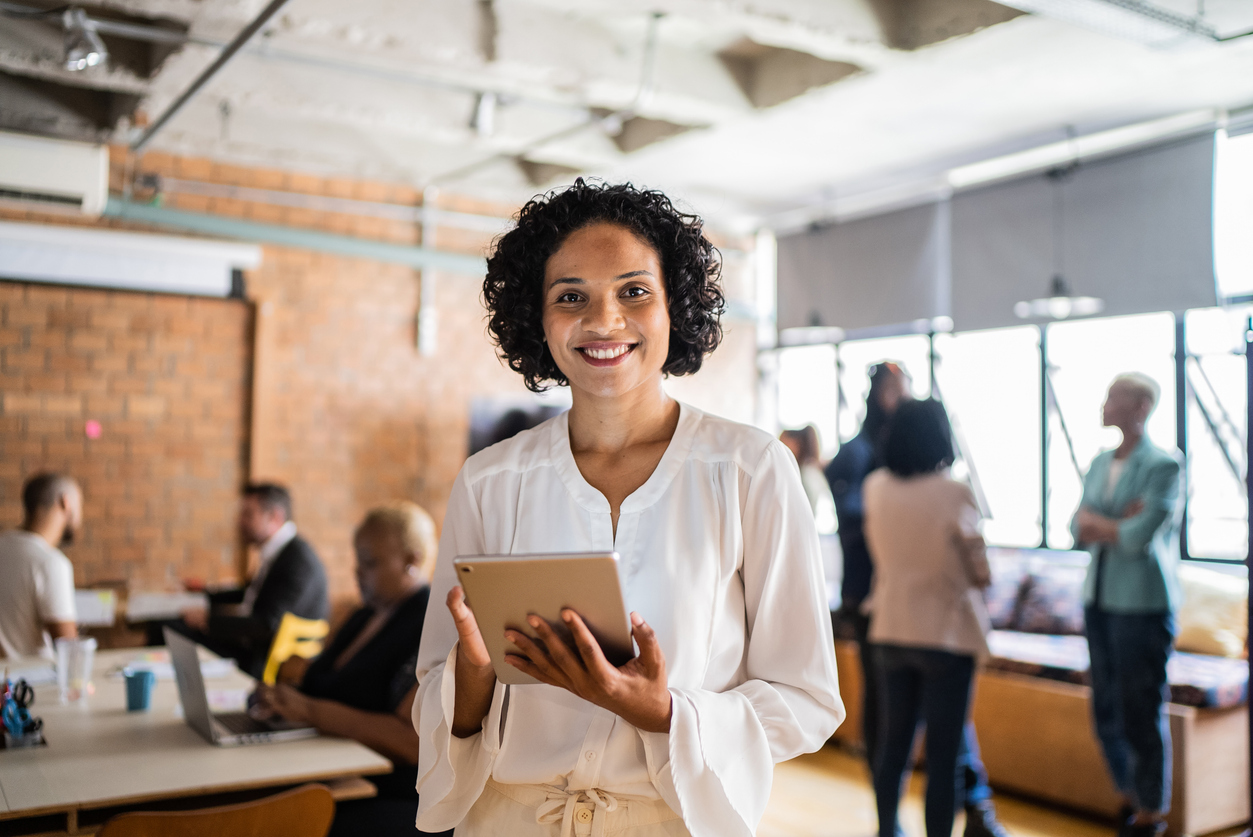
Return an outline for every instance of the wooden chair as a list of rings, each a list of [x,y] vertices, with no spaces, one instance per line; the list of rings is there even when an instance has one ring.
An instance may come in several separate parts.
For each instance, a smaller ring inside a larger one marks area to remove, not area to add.
[[[335,804],[330,791],[322,785],[310,784],[251,802],[192,811],[170,812],[130,812],[113,817],[97,832],[96,837],[227,837],[326,837],[334,815]]]
[[[287,611],[283,617],[271,646],[262,677],[262,682],[271,686],[275,684],[281,664],[294,655],[308,659],[317,656],[322,650],[322,641],[330,631],[327,620],[314,620],[301,618]]]

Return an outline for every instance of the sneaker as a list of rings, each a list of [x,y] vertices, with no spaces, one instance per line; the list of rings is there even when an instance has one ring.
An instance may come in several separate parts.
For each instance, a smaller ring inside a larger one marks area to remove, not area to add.
[[[965,807],[966,817],[964,837],[1009,837],[1009,834],[996,818],[994,806],[991,801],[984,801]]]

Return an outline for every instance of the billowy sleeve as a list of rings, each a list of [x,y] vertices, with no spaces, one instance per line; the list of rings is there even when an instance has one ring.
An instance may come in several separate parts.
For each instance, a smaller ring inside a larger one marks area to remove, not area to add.
[[[670,762],[659,774],[658,790],[679,812],[694,837],[721,837],[754,835],[769,798],[774,764],[820,748],[846,717],[839,694],[831,624],[815,523],[791,454],[777,441],[772,441],[740,493],[743,539],[742,571],[747,625],[746,682],[725,692],[672,687],[672,719],[669,734],[643,734],[650,765]]]
[[[420,740],[417,787],[419,794],[417,826],[425,831],[437,832],[456,827],[483,791],[499,749],[499,727],[503,686],[497,683],[489,713],[480,732],[463,739],[452,736],[455,690],[454,668],[457,651],[457,631],[444,601],[455,582],[454,557],[485,553],[481,511],[462,474],[456,478],[447,508],[427,612],[422,632],[416,672],[419,685],[411,716]]]

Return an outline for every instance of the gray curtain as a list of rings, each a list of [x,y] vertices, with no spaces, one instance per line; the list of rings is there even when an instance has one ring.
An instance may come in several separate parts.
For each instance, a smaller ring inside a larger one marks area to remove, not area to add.
[[[778,327],[837,326],[846,329],[872,328],[949,314],[949,206],[943,201],[843,223],[829,225],[778,238]]]
[[[1213,254],[1213,191],[1214,138],[1211,134],[1082,164],[1056,182],[1045,175],[1036,175],[958,194],[952,198],[952,318],[958,331],[1021,324],[1013,312],[1015,302],[1049,295],[1051,277],[1059,267],[1073,294],[1102,298],[1106,315],[1180,310],[1217,304]],[[1060,190],[1061,222],[1055,239],[1054,190]]]

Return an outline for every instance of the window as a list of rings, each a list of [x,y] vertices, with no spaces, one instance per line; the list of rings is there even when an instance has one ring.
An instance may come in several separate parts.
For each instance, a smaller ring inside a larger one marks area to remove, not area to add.
[[[847,341],[838,346],[838,355],[843,402],[839,406],[839,440],[851,439],[858,431],[865,414],[865,401],[869,386],[868,371],[871,366],[885,360],[898,362],[911,377],[913,394],[921,399],[930,395],[929,354],[929,340],[926,335],[912,334],[903,336]]]
[[[835,351],[831,344],[785,348],[778,352],[777,380],[778,392],[778,421],[781,428],[791,429],[813,424],[817,428],[824,457],[829,457],[839,445],[836,435],[837,397]]]
[[[1039,331],[1034,325],[950,335],[937,335],[935,341],[937,392],[950,414],[961,456],[953,471],[959,479],[967,475],[985,510],[984,534],[989,543],[1006,546],[1036,547],[1041,541]]]
[[[1191,556],[1231,560],[1243,558],[1247,553],[1246,443],[1247,399],[1245,332],[1253,305],[1229,309],[1203,309],[1186,312],[1188,404],[1187,423],[1188,552]]]
[[[1096,453],[1119,444],[1119,431],[1101,426],[1101,409],[1110,383],[1119,373],[1140,372],[1152,377],[1161,386],[1161,396],[1147,426],[1147,434],[1156,446],[1169,451],[1177,447],[1176,428],[1174,350],[1175,338],[1174,317],[1168,313],[1062,322],[1049,325],[1047,350],[1055,402],[1048,432],[1049,495],[1047,499],[1048,546],[1059,549],[1073,545],[1068,523],[1079,504],[1083,477]]]
[[[909,335],[782,350],[779,354],[779,416],[783,426],[818,425],[828,457],[838,447],[834,432],[838,422],[841,440],[851,438],[863,421],[868,366],[885,359],[899,361],[910,373],[916,398],[930,395],[930,369],[935,369],[935,395],[944,401],[953,421],[959,454],[954,475],[969,479],[985,510],[984,534],[990,545],[1066,549],[1073,544],[1068,526],[1081,498],[1082,479],[1095,455],[1119,443],[1118,430],[1101,427],[1101,409],[1110,383],[1118,374],[1135,371],[1150,375],[1162,389],[1146,430],[1152,442],[1167,451],[1178,449],[1176,317],[1168,312],[1142,315],[1057,322],[1045,327],[1050,392],[1045,456],[1042,462],[1041,328],[1026,326],[957,334]],[[1247,552],[1247,501],[1245,491],[1247,422],[1245,336],[1251,305],[1187,311],[1182,324],[1186,343],[1186,471],[1188,503],[1184,539],[1187,557],[1239,561]],[[837,357],[840,388],[836,388]]]

